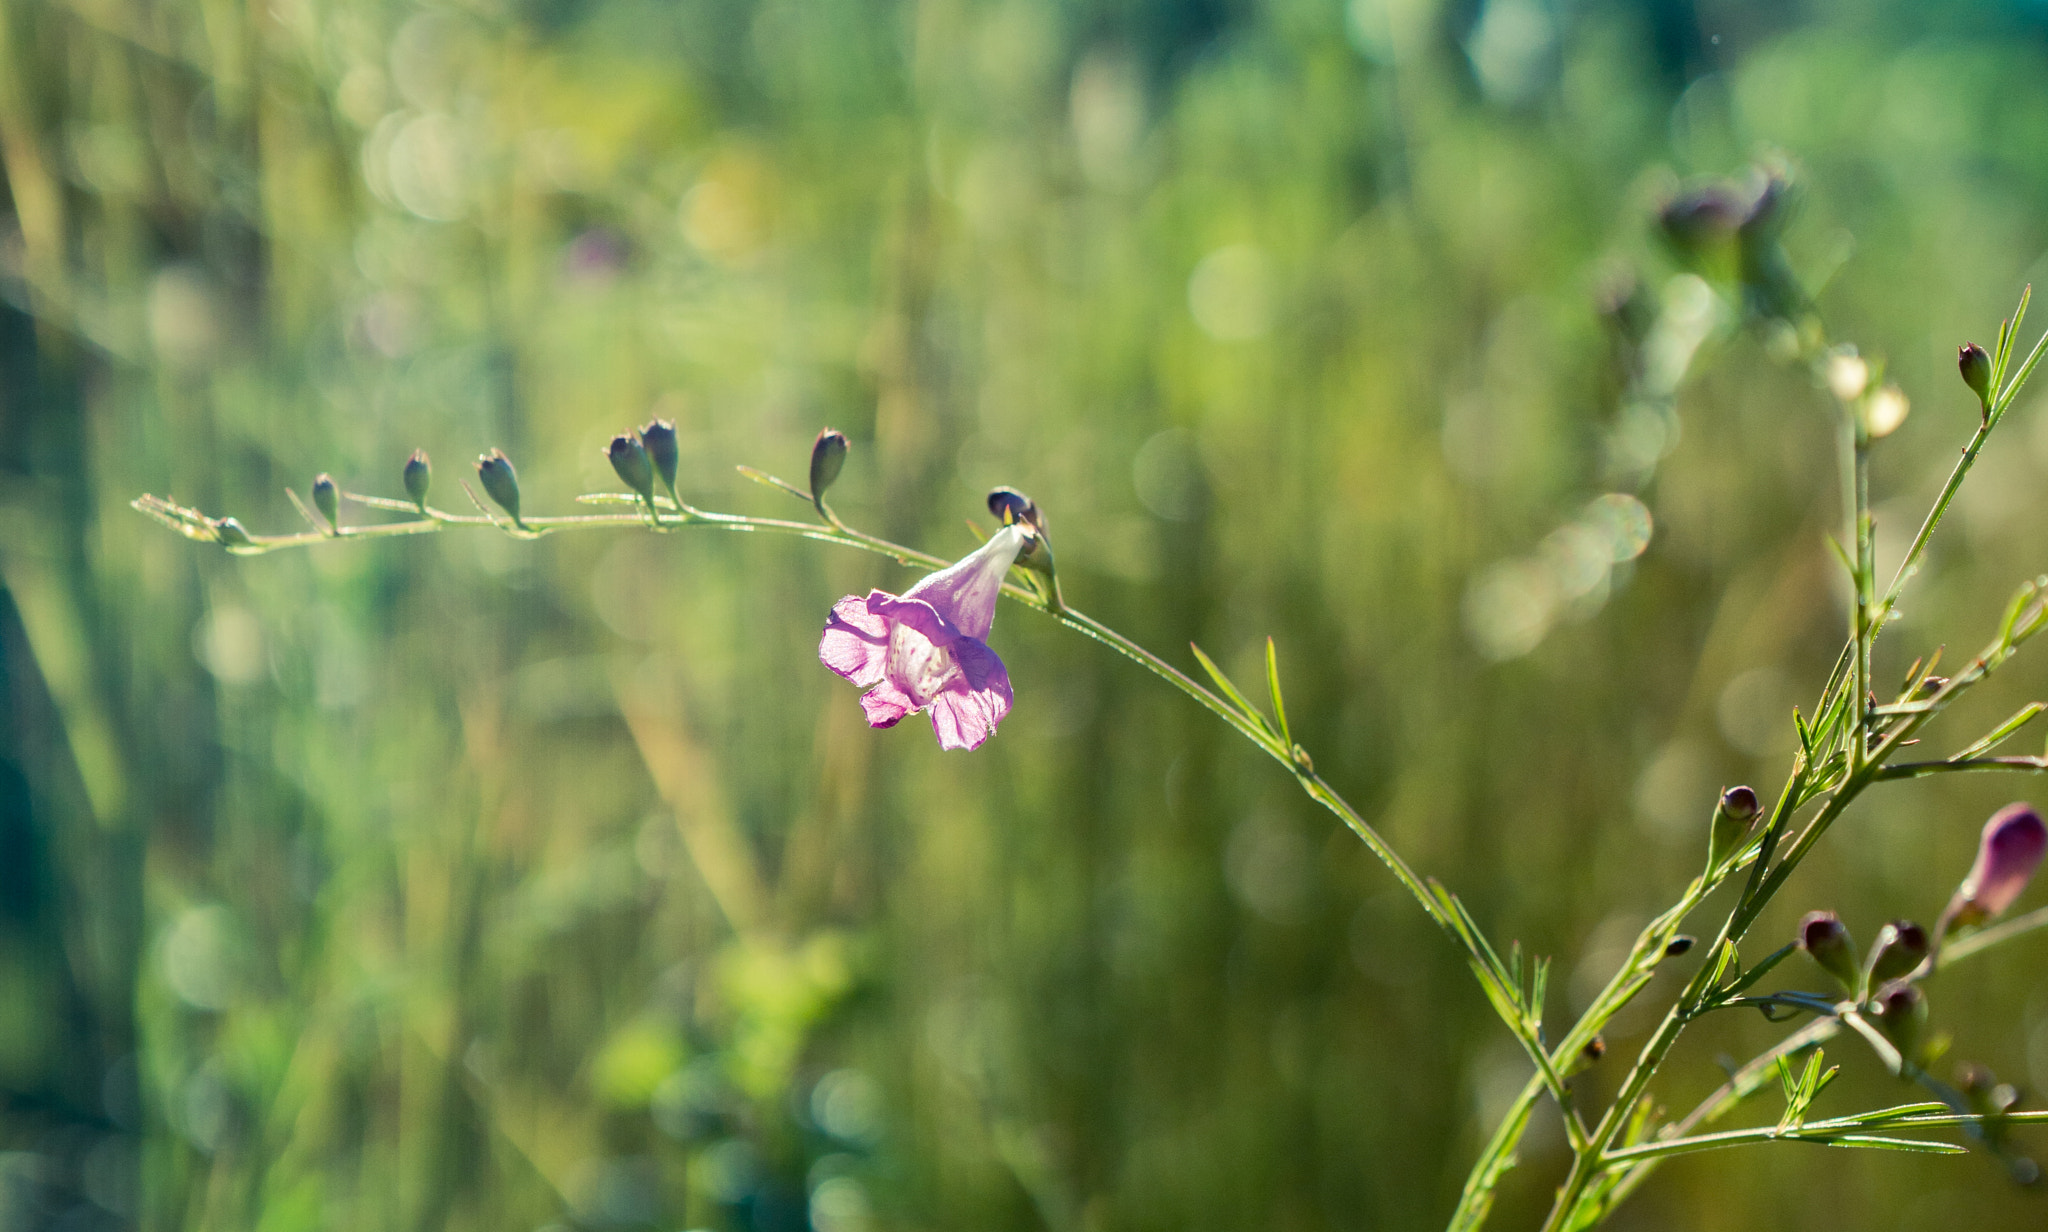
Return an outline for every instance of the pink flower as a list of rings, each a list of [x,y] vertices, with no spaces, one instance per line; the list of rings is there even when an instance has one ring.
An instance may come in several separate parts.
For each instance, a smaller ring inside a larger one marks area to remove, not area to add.
[[[877,590],[839,600],[828,616],[819,647],[819,659],[831,670],[869,691],[860,700],[870,727],[889,728],[907,716],[928,709],[935,734],[942,749],[974,749],[986,741],[1012,705],[1012,688],[1003,664],[986,643],[1003,577],[1030,540],[1029,528],[1013,524],[998,531],[977,551],[941,571],[926,576],[900,597]]]
[[[1947,911],[1955,924],[1975,923],[2002,914],[2026,887],[2048,850],[2048,829],[2038,812],[2025,803],[2014,803],[1994,814],[1984,827],[1976,860]]]

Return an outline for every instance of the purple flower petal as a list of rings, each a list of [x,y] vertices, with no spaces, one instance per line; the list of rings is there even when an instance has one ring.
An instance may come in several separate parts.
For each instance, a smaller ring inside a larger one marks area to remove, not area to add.
[[[829,613],[819,647],[819,656],[824,665],[856,685],[870,688],[882,678],[889,638],[888,620],[871,611],[869,604],[876,597],[894,599],[874,590],[869,597],[847,596],[841,599]]]
[[[1975,863],[1956,895],[1959,903],[1979,918],[1994,917],[2004,912],[2023,891],[2048,852],[2048,826],[2030,805],[2017,803],[2000,810],[1984,826]]]
[[[917,710],[917,705],[890,682],[886,679],[860,698],[863,711],[870,726],[874,728],[890,728]]]
[[[975,749],[987,740],[1010,709],[1014,697],[1006,669],[995,652],[980,642],[964,638],[953,647],[962,671],[929,706],[933,730],[942,748]]]
[[[1028,540],[1027,532],[1021,526],[1013,525],[1002,528],[976,551],[948,568],[925,577],[904,596],[927,602],[963,635],[983,641],[989,634],[1002,581]]]

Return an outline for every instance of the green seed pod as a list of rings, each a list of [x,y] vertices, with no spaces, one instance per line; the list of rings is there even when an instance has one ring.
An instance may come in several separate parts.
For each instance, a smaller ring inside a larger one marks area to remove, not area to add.
[[[520,493],[515,468],[501,450],[494,448],[491,452],[480,456],[476,464],[479,480],[486,492],[511,518],[515,525],[523,525],[520,520]]]
[[[410,498],[425,512],[427,498],[431,485],[431,464],[428,455],[422,450],[415,449],[403,467],[403,485]]]
[[[615,472],[628,487],[651,505],[653,492],[653,471],[648,451],[640,440],[629,434],[619,434],[612,439],[606,453]]]
[[[829,428],[821,431],[814,443],[810,458],[809,473],[810,492],[815,502],[819,502],[840,474],[850,446],[848,438],[841,432]]]
[[[329,524],[330,533],[339,534],[341,528],[339,520],[339,495],[337,486],[329,474],[323,473],[316,477],[311,489],[312,502]]]
[[[231,548],[252,546],[253,541],[246,530],[236,518],[230,516],[214,520],[212,526],[220,543],[224,546]]]

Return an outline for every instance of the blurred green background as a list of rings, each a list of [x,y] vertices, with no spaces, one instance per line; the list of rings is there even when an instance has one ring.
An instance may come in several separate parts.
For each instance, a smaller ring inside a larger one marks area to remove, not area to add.
[[[1217,721],[1124,661],[1014,606],[997,621],[1017,708],[986,750],[941,755],[922,720],[874,733],[814,649],[830,601],[910,573],[816,544],[707,533],[561,536],[530,545],[476,532],[238,559],[173,537],[125,507],[146,490],[281,532],[315,473],[391,496],[409,449],[433,453],[444,507],[479,450],[505,447],[537,512],[612,481],[600,446],[655,413],[681,425],[685,495],[712,508],[791,514],[734,463],[797,476],[823,423],[856,442],[834,502],[856,524],[951,557],[992,483],[1018,484],[1049,511],[1067,597],[1177,661],[1192,638],[1245,677],[1275,635],[1293,723],[1326,775],[1500,936],[1557,956],[1552,1015],[1574,1013],[1696,867],[1714,792],[1784,772],[1791,705],[1817,691],[1843,622],[1822,534],[1839,520],[1828,399],[1655,244],[1646,221],[1681,179],[1780,159],[1802,186],[1785,244],[1835,334],[1885,358],[1915,410],[1877,455],[1878,516],[1893,558],[1976,417],[1951,364],[2048,265],[2048,7],[2033,0],[1266,0],[3,0],[0,22],[0,1227],[258,1229],[1425,1229],[1442,1224],[1485,1129],[1527,1071],[1457,959],[1354,840]],[[1625,1228],[2039,1228],[2045,1208],[1983,1161],[1760,1148],[1675,1163],[1615,1220]],[[1883,790],[1835,830],[1762,933],[1829,906],[1866,937],[1887,917],[1938,913],[1989,809],[2034,785],[1981,778]],[[2048,407],[2022,403],[1957,511],[1880,665],[1987,636],[2010,586],[2048,566]],[[2029,944],[1942,978],[1931,1001],[1958,1054],[2048,1091],[2048,946]],[[1704,345],[1673,407],[1643,393],[1600,310],[1632,274],[1660,316],[1666,376]],[[1784,1028],[1725,1014],[1688,1034],[1662,1092],[1682,1109]],[[1607,492],[1639,494],[1656,526],[1639,560],[1587,565],[1582,509]],[[1532,1227],[1565,1156],[1544,1111],[1494,1225]],[[2025,658],[1937,738],[1955,740],[2048,687]],[[1832,1113],[1904,1094],[1848,1046]],[[1609,1040],[1630,1055],[1649,1020],[1639,1010]]]

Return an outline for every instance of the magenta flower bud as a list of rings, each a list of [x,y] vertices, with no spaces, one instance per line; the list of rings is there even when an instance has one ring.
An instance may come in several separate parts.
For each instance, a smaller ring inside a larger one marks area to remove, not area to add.
[[[408,495],[424,514],[426,506],[426,501],[431,485],[431,466],[429,457],[424,450],[415,449],[404,465],[402,477],[404,487]]]
[[[642,442],[629,434],[619,434],[611,440],[606,454],[616,474],[630,489],[651,505],[652,501],[654,475],[648,452]]]
[[[500,505],[516,525],[522,525],[520,518],[520,493],[515,467],[501,450],[494,448],[491,452],[480,456],[476,465],[480,483],[493,501]]]
[[[1926,931],[1915,922],[1901,919],[1885,924],[1877,935],[1866,968],[1865,987],[1879,987],[1890,981],[1908,976],[1920,967],[1930,953],[1930,942]]]
[[[1802,918],[1798,931],[1798,945],[1820,966],[1839,981],[1844,988],[1852,988],[1856,983],[1857,966],[1854,942],[1835,912],[1814,911]]]
[[[312,503],[328,521],[331,533],[338,534],[340,530],[338,488],[330,475],[323,473],[316,477],[311,489]]]
[[[656,472],[671,496],[675,498],[675,484],[679,460],[678,440],[675,425],[672,421],[656,418],[640,430],[640,436]]]
[[[889,728],[911,714],[928,710],[936,738],[943,749],[974,749],[986,741],[1012,706],[1012,686],[1003,663],[986,643],[1005,576],[1031,537],[1028,529],[1012,525],[1000,529],[981,548],[947,568],[924,577],[901,596],[873,590],[866,596],[846,595],[830,611],[819,646],[819,658],[831,670],[866,690],[860,702],[870,727]]]
[[[1710,824],[1709,869],[1716,868],[1742,847],[1760,813],[1760,803],[1753,789],[1746,785],[1726,789],[1718,800]]]
[[[1878,1028],[1898,1050],[1903,1060],[1910,1064],[1915,1060],[1928,1017],[1925,998],[1918,986],[1904,981],[1893,981],[1880,988],[1871,1003]]]
[[[814,502],[821,502],[825,493],[839,477],[851,444],[844,433],[828,428],[821,431],[814,442],[809,464],[809,486]]]
[[[1988,405],[1990,398],[1991,360],[1984,348],[1974,342],[1959,346],[1958,359],[1959,371],[1965,383],[1979,398],[1981,403]]]
[[[2025,803],[2014,803],[1995,813],[1983,828],[1976,860],[1948,907],[1947,920],[1952,925],[1975,925],[2003,913],[2023,891],[2048,851],[2048,830],[2036,809]]]

